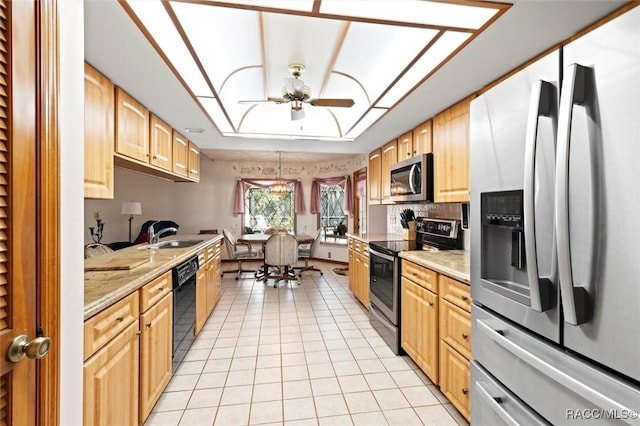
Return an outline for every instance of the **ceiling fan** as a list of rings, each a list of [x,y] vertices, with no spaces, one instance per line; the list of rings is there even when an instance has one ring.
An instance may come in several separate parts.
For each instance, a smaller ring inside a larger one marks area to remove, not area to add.
[[[307,103],[313,106],[332,107],[350,107],[354,105],[353,99],[325,98],[311,98],[311,89],[300,79],[301,73],[305,70],[305,66],[301,64],[291,64],[288,68],[294,78],[285,78],[285,84],[282,90],[282,98],[276,98],[270,97],[266,100],[254,101],[239,101],[239,103],[253,103],[272,102],[278,104],[291,103],[291,120],[299,120],[305,117],[303,108],[303,104]]]

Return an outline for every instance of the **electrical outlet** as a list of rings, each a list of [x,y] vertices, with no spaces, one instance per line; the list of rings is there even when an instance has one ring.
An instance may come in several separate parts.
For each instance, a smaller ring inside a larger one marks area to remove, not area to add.
[[[100,217],[100,213],[101,212],[98,211],[94,212],[94,217],[95,219],[99,219]]]
[[[396,216],[394,215],[390,215],[390,223],[392,224],[396,224]]]
[[[330,260],[331,258],[331,252],[328,252],[327,256]]]

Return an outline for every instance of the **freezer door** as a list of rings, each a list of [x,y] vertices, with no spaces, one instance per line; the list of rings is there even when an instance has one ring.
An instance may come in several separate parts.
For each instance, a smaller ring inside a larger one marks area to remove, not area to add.
[[[546,421],[522,402],[512,393],[504,387],[475,361],[472,361],[470,366],[471,372],[471,409],[473,422],[478,425],[505,426],[517,426],[521,425],[540,426],[550,426],[551,424]]]
[[[565,352],[488,311],[472,305],[473,358],[502,384],[552,425],[583,424],[587,419],[589,425],[639,425],[638,411],[640,403],[640,387],[616,377],[580,359]],[[475,414],[472,404],[472,419]]]
[[[555,50],[472,101],[470,118],[471,156],[471,192],[470,215],[471,245],[471,292],[474,300],[547,338],[556,342],[560,340],[559,310],[554,229],[555,140],[557,120],[557,105],[560,69],[560,52]],[[481,201],[483,193],[524,190],[524,229],[515,231],[502,226],[482,226]],[[523,253],[518,262],[513,262],[515,252]]]
[[[563,308],[566,321],[564,327],[564,344],[569,349],[633,379],[640,382],[640,364],[637,353],[640,343],[640,263],[638,242],[640,238],[640,197],[638,193],[640,182],[640,47],[640,8],[637,7],[571,43],[564,50],[565,68],[558,127],[557,180],[556,206],[559,268]]]

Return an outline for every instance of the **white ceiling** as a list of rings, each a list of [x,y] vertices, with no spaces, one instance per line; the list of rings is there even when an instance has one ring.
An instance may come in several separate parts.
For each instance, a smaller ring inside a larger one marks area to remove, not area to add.
[[[322,154],[309,157],[309,161],[317,161],[323,154],[350,155],[367,152],[398,136],[460,99],[477,90],[536,55],[568,37],[626,3],[612,0],[518,1],[490,27],[473,40],[459,53],[355,140],[346,142],[279,139],[224,138],[116,0],[85,0],[85,57],[89,62],[172,126],[181,131],[188,127],[205,129],[204,133],[187,135],[200,147],[206,149],[206,154],[214,159],[235,158],[228,151],[216,158],[216,150],[245,151],[243,159],[249,159],[253,151],[260,151],[263,161],[265,154],[277,157],[276,151]],[[266,46],[265,51],[265,63],[276,61],[306,62],[308,68],[312,67],[314,56],[302,51],[290,53],[286,60],[273,52],[273,46]],[[286,69],[280,73],[283,64],[278,63],[269,70],[279,77],[268,77],[267,97],[279,89],[280,76],[286,77]],[[318,29],[314,33],[317,38],[314,50],[326,49],[327,43]],[[305,72],[302,78],[317,87],[322,87],[321,78]],[[295,24],[290,15],[285,20],[295,40]],[[329,97],[342,97],[337,93],[332,92],[321,95]],[[385,63],[378,58],[379,65],[374,69],[384,69]],[[220,59],[221,68],[233,66]],[[322,77],[327,70],[314,70]],[[306,105],[307,115],[310,108],[320,108]],[[230,55],[230,63],[236,55]]]

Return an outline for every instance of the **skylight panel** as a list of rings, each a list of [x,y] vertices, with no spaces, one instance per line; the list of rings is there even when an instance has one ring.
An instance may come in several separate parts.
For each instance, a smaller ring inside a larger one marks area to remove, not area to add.
[[[268,8],[283,9],[289,10],[311,12],[313,7],[313,0],[244,0],[240,1],[236,0],[216,0],[221,3],[236,4]]]
[[[168,15],[164,7],[160,1],[146,0],[148,1],[128,1],[129,5],[138,17],[189,87],[192,92],[197,96],[214,96],[183,41]]]
[[[204,108],[207,113],[213,120],[216,125],[221,132],[233,132],[234,130],[221,109],[218,102],[215,98],[198,98],[199,101]]]
[[[474,29],[479,29],[498,12],[498,8],[481,7],[417,0],[374,1],[366,3],[364,8],[362,0],[323,0],[320,9],[321,13],[381,20],[450,27]]]

